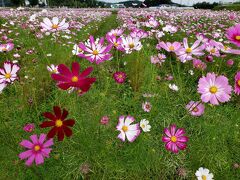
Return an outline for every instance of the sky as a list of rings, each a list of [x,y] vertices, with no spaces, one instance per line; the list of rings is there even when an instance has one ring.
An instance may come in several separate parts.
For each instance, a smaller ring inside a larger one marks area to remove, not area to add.
[[[225,2],[235,2],[240,0],[172,0],[172,2],[181,3],[186,5],[190,5],[194,4],[198,2],[204,2],[202,1],[211,2],[220,2],[218,1]],[[111,2],[117,2],[128,1],[126,0],[102,0],[100,1]],[[139,1],[143,1],[145,0],[141,0]]]

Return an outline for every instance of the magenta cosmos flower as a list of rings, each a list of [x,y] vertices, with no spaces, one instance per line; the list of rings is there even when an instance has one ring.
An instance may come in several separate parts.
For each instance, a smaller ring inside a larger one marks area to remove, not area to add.
[[[190,101],[186,106],[186,108],[192,116],[201,116],[204,112],[204,104],[203,104],[199,102]]]
[[[178,42],[174,42],[172,43],[168,42],[164,43],[166,42],[160,42],[157,46],[158,49],[162,48],[169,52],[174,52],[178,51],[181,47],[181,44]]]
[[[113,75],[113,77],[116,82],[116,83],[121,84],[125,82],[126,78],[126,73],[122,72],[115,72]]]
[[[238,74],[235,75],[235,88],[234,92],[238,95],[240,95],[240,71],[236,73]]]
[[[234,26],[229,28],[227,31],[226,37],[227,37],[230,42],[238,46],[239,48],[240,46],[240,24],[238,24]]]
[[[185,134],[185,130],[182,128],[177,129],[176,126],[177,125],[170,125],[170,127],[164,129],[164,133],[167,135],[162,137],[162,140],[165,144],[165,148],[169,151],[173,152],[174,153],[178,153],[180,149],[181,150],[184,150],[187,146],[186,142],[188,142],[188,137],[183,135]]]
[[[111,56],[111,54],[109,54],[110,49],[111,51],[112,46],[111,44],[107,46],[104,46],[104,38],[102,38],[98,41],[100,42],[96,41],[95,41],[93,36],[90,36],[89,41],[89,43],[85,43],[85,44],[81,42],[78,47],[84,51],[84,53],[78,55],[79,57],[84,58],[93,63],[99,64],[107,60],[110,60]]]
[[[51,75],[52,79],[53,79],[58,82],[57,84],[60,89],[67,90],[70,88],[76,88],[80,91],[87,92],[90,88],[93,82],[94,83],[96,80],[96,78],[90,78],[86,77],[93,71],[93,67],[89,67],[80,73],[79,74],[80,68],[80,67],[79,63],[75,62],[73,62],[72,65],[72,70],[68,69],[68,67],[63,64],[58,65],[58,74],[53,74]]]
[[[5,63],[4,61],[3,68],[0,68],[0,83],[5,83],[3,82],[10,83],[11,83],[18,79],[18,75],[17,74],[20,69],[19,65],[15,64],[11,63],[13,62],[7,61]]]
[[[129,116],[128,115],[125,119],[125,116],[120,116],[119,119],[118,125],[116,127],[119,132],[120,130],[120,135],[119,133],[118,138],[124,142],[127,136],[128,141],[132,142],[139,136],[140,132],[140,128],[139,123],[135,124],[130,124],[133,123],[135,119],[133,117]]]
[[[223,103],[229,101],[231,97],[230,94],[231,96],[232,87],[229,85],[228,80],[225,76],[216,76],[215,73],[208,73],[206,77],[204,75],[203,77],[199,79],[198,86],[198,91],[201,95],[201,100],[206,103],[209,102],[214,105],[218,105],[220,101],[221,102]]]
[[[125,51],[124,50],[122,46],[122,38],[120,37],[116,37],[115,35],[111,35],[107,34],[106,37],[107,41],[111,44],[113,45],[113,48],[114,46],[117,50],[121,51]]]
[[[28,150],[19,154],[19,158],[22,159],[20,160],[27,159],[25,163],[27,166],[31,166],[35,159],[36,166],[44,163],[44,158],[49,158],[49,153],[50,153],[52,149],[50,148],[53,144],[53,139],[50,139],[45,142],[46,138],[46,134],[41,134],[38,139],[36,134],[30,136],[31,141],[27,140],[23,140],[20,144],[22,146],[28,149]]]
[[[24,131],[27,132],[32,132],[35,128],[35,124],[33,123],[28,123],[30,124],[26,124],[23,128]]]
[[[14,44],[12,43],[8,43],[6,44],[1,44],[0,47],[0,52],[6,52],[10,51],[14,48]]]

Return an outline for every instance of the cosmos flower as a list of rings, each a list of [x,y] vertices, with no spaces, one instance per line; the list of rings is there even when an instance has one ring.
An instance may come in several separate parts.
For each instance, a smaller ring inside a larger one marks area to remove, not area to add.
[[[39,139],[38,136],[35,134],[30,136],[31,141],[27,140],[23,140],[20,144],[22,146],[28,149],[28,150],[19,154],[19,158],[22,159],[20,160],[27,159],[25,163],[27,166],[31,166],[35,159],[36,166],[44,163],[44,158],[49,158],[49,153],[50,153],[52,149],[50,148],[53,144],[53,139],[50,139],[45,142],[46,138],[46,135],[44,134],[40,134]]]
[[[183,42],[184,46],[184,47],[177,51],[176,53],[179,57],[179,58],[183,63],[187,61],[192,60],[193,58],[192,56],[194,55],[198,57],[199,56],[205,55],[204,54],[203,49],[204,51],[205,46],[204,44],[200,46],[199,46],[201,42],[200,40],[195,41],[191,47],[189,47],[187,38],[184,38]]]
[[[128,37],[123,37],[122,40],[122,46],[128,55],[129,54],[133,52],[131,51],[137,50],[135,51],[140,51],[142,47],[142,45],[139,38],[137,37],[134,38],[130,36],[126,36]]]
[[[106,37],[107,41],[111,44],[113,45],[113,48],[114,46],[117,50],[121,51],[125,51],[124,50],[122,46],[122,38],[120,37],[116,37],[115,35],[111,35],[107,34]]]
[[[140,126],[144,132],[149,132],[151,128],[151,125],[149,125],[149,121],[145,119],[142,119],[140,122]]]
[[[229,28],[226,33],[226,36],[230,42],[234,44],[239,47],[240,47],[240,24],[236,24],[235,26]]]
[[[64,19],[60,22],[58,17],[53,17],[51,21],[49,18],[45,18],[44,17],[43,22],[40,23],[41,26],[43,31],[51,31],[49,32],[63,31],[67,30],[69,26],[69,24],[65,22],[65,19]]]
[[[195,174],[197,178],[197,180],[213,180],[213,176],[214,177],[212,173],[210,173],[210,171],[206,168],[200,167],[196,172]]]
[[[186,106],[186,108],[192,116],[201,116],[204,112],[204,104],[203,104],[199,102],[190,101]]]
[[[58,74],[59,72],[58,73],[58,68],[57,64],[56,66],[53,64],[49,65],[51,66],[47,66],[47,70],[52,73]]]
[[[84,51],[84,53],[78,55],[79,57],[84,58],[93,63],[99,64],[105,61],[110,60],[110,59],[112,55],[108,52],[111,50],[112,46],[112,44],[110,44],[106,46],[104,46],[104,38],[102,38],[98,41],[100,42],[95,41],[93,36],[90,36],[89,41],[90,39],[89,44],[85,44],[81,42],[78,46],[80,46],[78,47]]]
[[[145,25],[146,27],[155,28],[159,26],[159,22],[152,17],[145,23]]]
[[[124,142],[127,136],[127,140],[131,142],[132,142],[139,136],[141,131],[140,130],[139,123],[135,124],[130,124],[133,123],[135,119],[131,116],[127,116],[125,119],[125,116],[120,116],[119,119],[118,125],[116,127],[119,132],[120,130],[120,135],[119,133],[118,138]]]
[[[24,131],[27,132],[32,132],[35,128],[35,127],[34,123],[28,123],[30,124],[26,124],[23,128]]]
[[[117,36],[121,36],[123,34],[124,30],[122,29],[113,29],[108,33],[106,33],[110,36],[112,36],[113,35],[117,37]]]
[[[235,75],[235,87],[234,92],[238,95],[240,95],[240,71],[236,73],[238,74]]]
[[[103,125],[107,125],[109,122],[110,118],[107,116],[103,116],[100,121],[101,124]]]
[[[78,55],[83,54],[84,51],[80,48],[79,47],[76,43],[73,47],[72,54],[75,55],[80,56]]]
[[[204,70],[206,69],[207,65],[202,61],[198,59],[194,59],[193,62],[193,67],[197,69]]]
[[[126,73],[124,72],[115,72],[113,75],[113,77],[116,83],[121,84],[125,82],[126,78]]]
[[[175,84],[169,84],[169,88],[174,91],[179,91],[179,89],[177,85]]]
[[[54,114],[50,112],[47,112],[43,113],[43,116],[51,121],[44,121],[40,126],[41,128],[45,128],[52,127],[52,129],[48,132],[47,136],[48,138],[52,138],[56,135],[58,136],[58,140],[61,141],[63,141],[64,137],[65,136],[69,137],[72,136],[72,130],[68,127],[73,127],[75,123],[75,120],[71,119],[66,119],[68,115],[68,111],[65,109],[61,110],[61,108],[57,106],[53,106]]]
[[[19,65],[17,64],[13,64],[12,62],[8,61],[6,61],[5,63],[4,61],[3,68],[0,68],[0,83],[4,83],[4,82],[8,83],[12,83],[16,80],[18,79],[18,74],[17,74],[20,69]]]
[[[87,92],[90,88],[93,82],[94,83],[96,80],[96,78],[90,78],[86,77],[93,71],[93,67],[89,67],[80,73],[79,74],[80,68],[80,67],[79,63],[75,62],[73,62],[72,65],[72,70],[71,72],[69,68],[63,64],[58,65],[58,70],[59,74],[53,74],[51,75],[52,79],[53,79],[58,82],[57,85],[60,89],[67,90],[71,87],[77,88],[80,92],[81,91]]]
[[[174,26],[170,25],[167,25],[161,29],[164,29],[162,30],[168,32],[172,34],[177,32],[178,30],[178,28]]]
[[[170,127],[164,129],[164,133],[167,135],[162,137],[162,141],[166,144],[165,145],[166,150],[170,151],[174,153],[178,153],[180,149],[181,150],[184,150],[187,146],[186,142],[188,142],[188,137],[183,135],[186,133],[184,132],[186,131],[182,128],[177,129],[176,126],[177,125],[170,125]]]
[[[7,52],[11,51],[14,47],[14,44],[12,43],[9,43],[5,44],[0,44],[0,52]]]
[[[181,44],[178,42],[172,42],[174,43],[166,42],[167,43],[163,42],[159,42],[159,44],[157,46],[158,49],[162,48],[169,52],[176,52],[181,48]]]
[[[148,33],[143,30],[139,29],[134,29],[130,34],[131,37],[136,38],[137,37],[141,39],[144,38],[148,37]]]
[[[150,112],[150,111],[152,107],[153,106],[149,103],[151,102],[146,102],[142,103],[142,109],[146,112]]]
[[[164,61],[165,63],[166,55],[162,54],[159,53],[157,56],[151,56],[151,63],[154,64],[159,64],[161,66]]]
[[[229,101],[231,97],[230,94],[231,96],[232,87],[229,85],[228,80],[225,76],[218,76],[214,73],[208,73],[207,76],[203,76],[203,77],[199,79],[198,86],[198,93],[202,94],[201,95],[201,100],[206,103],[209,102],[214,105],[219,105],[219,102],[223,102],[222,103]]]

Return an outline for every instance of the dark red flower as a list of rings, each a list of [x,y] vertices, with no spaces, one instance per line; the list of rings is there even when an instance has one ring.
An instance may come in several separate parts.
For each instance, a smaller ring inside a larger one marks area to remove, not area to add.
[[[89,67],[83,71],[84,72],[79,73],[80,69],[80,66],[78,62],[73,62],[72,64],[72,68],[71,70],[66,66],[63,64],[58,65],[58,70],[59,74],[52,74],[51,77],[56,81],[58,81],[58,84],[57,82],[58,87],[64,90],[68,90],[70,87],[79,89],[84,92],[87,92],[90,88],[93,82],[94,83],[96,80],[96,78],[90,78],[86,77],[93,71],[93,67]]]
[[[68,111],[65,109],[62,111],[60,107],[56,106],[53,107],[54,113],[48,112],[43,113],[43,116],[46,118],[50,120],[51,121],[44,121],[40,126],[41,128],[52,127],[54,127],[48,132],[47,136],[48,138],[52,138],[56,135],[58,136],[58,140],[61,141],[64,139],[64,135],[66,135],[68,137],[72,136],[72,130],[68,127],[72,127],[75,123],[75,120],[71,119],[64,120],[66,119],[68,115]]]

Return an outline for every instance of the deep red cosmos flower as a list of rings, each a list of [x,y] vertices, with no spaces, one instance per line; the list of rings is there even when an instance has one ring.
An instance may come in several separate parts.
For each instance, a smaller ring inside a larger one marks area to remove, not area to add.
[[[118,71],[120,72],[115,72],[113,75],[113,77],[116,83],[121,84],[125,82],[126,77],[126,73],[122,72]]]
[[[43,116],[51,121],[44,121],[40,126],[41,128],[52,127],[54,127],[48,132],[47,136],[48,138],[52,138],[56,135],[58,136],[58,140],[61,141],[64,139],[64,135],[66,135],[68,137],[72,136],[72,130],[68,127],[72,127],[75,123],[75,120],[71,119],[69,119],[65,120],[68,115],[68,111],[65,109],[62,111],[60,107],[56,106],[53,107],[54,113],[48,112],[43,113]]]
[[[96,78],[90,78],[86,77],[93,71],[93,67],[89,67],[83,71],[84,72],[79,73],[80,69],[80,66],[78,62],[73,62],[72,64],[72,68],[71,70],[66,66],[63,64],[58,65],[58,70],[59,74],[52,74],[51,77],[56,81],[58,81],[57,86],[58,84],[58,87],[64,90],[68,90],[70,88],[76,88],[82,91],[87,92],[90,88],[93,82],[94,83],[96,80]]]

